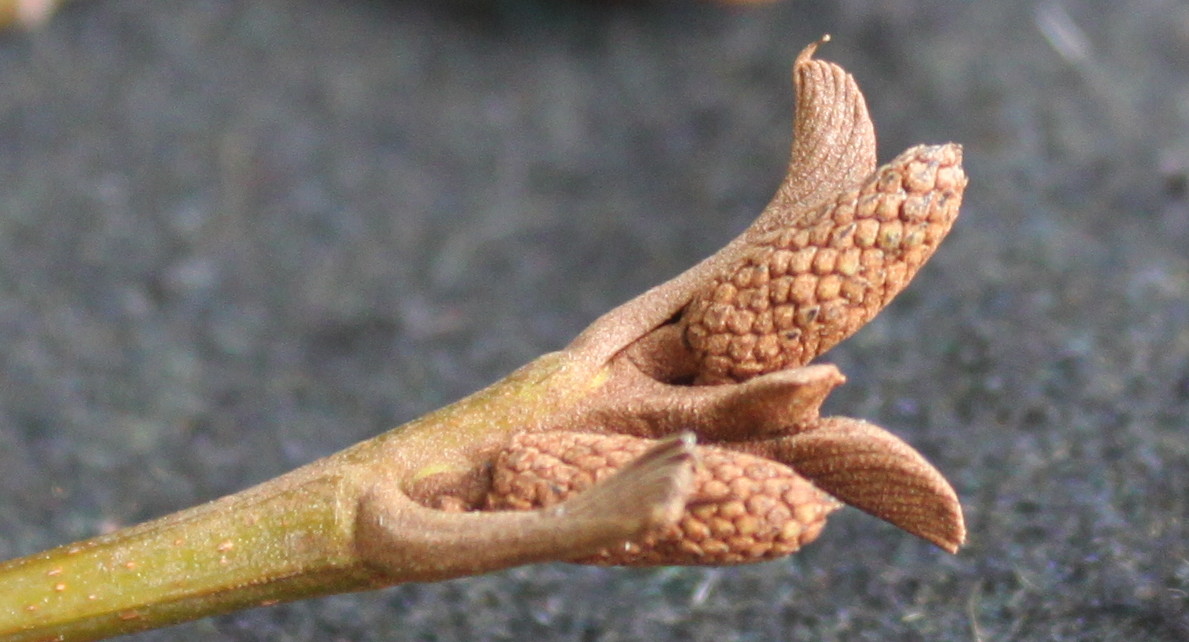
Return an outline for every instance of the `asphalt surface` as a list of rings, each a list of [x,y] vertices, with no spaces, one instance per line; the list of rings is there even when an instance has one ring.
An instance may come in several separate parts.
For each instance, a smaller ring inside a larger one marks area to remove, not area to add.
[[[136,640],[1185,640],[1189,631],[1189,5],[1171,0],[792,2],[745,10],[686,1],[643,3],[487,0],[314,2],[97,0],[70,4],[39,32],[0,35],[0,555],[19,556],[225,495],[347,446],[473,391],[545,351],[558,348],[601,312],[690,265],[744,228],[766,203],[786,164],[790,132],[790,63],[802,46],[828,32],[834,39],[819,53],[854,72],[869,99],[884,159],[917,142],[962,141],[971,182],[957,228],[912,286],[870,326],[827,356],[851,377],[826,410],[877,422],[919,448],[952,480],[966,507],[970,543],[953,557],[851,508],[835,515],[819,541],[788,560],[744,567],[629,570],[544,564],[476,578],[259,609],[136,636]]]

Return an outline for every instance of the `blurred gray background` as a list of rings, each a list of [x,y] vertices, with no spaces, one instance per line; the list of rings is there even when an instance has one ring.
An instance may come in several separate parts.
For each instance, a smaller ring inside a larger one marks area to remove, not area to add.
[[[530,0],[187,1],[94,0],[69,5],[40,32],[0,34],[0,555],[23,555],[230,493],[347,446],[466,394],[570,339],[595,316],[717,249],[759,213],[783,173],[790,144],[791,59],[826,31],[835,38],[819,52],[855,73],[870,102],[885,160],[914,142],[962,141],[971,183],[957,228],[913,286],[865,330],[827,355],[851,377],[827,409],[880,423],[920,449],[952,480],[966,507],[970,544],[953,557],[851,508],[836,514],[819,541],[792,558],[748,567],[632,570],[543,565],[482,577],[254,610],[137,636],[136,640],[1189,640],[1189,4],[1178,0],[795,1],[747,9],[684,1],[612,3]]]

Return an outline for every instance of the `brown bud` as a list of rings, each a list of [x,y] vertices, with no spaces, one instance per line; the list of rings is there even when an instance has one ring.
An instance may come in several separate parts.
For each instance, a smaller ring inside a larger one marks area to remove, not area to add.
[[[785,465],[764,458],[710,446],[698,446],[694,488],[681,518],[673,525],[578,562],[615,565],[715,565],[762,561],[790,554],[819,536],[827,515],[840,505]],[[554,505],[595,485],[649,448],[654,441],[629,436],[568,432],[518,434],[496,460],[487,508],[497,510],[526,510]]]
[[[903,289],[940,243],[956,218],[966,178],[961,168],[961,147],[950,145],[913,147],[877,171],[861,187],[838,196],[787,227],[758,236],[750,249],[694,297],[682,318],[685,340],[700,363],[696,383],[707,384],[746,380],[757,375],[803,365],[858,330]]]

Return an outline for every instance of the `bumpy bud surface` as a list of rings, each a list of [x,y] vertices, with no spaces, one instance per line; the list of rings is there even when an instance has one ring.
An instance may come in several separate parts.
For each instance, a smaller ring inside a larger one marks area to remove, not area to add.
[[[713,565],[754,562],[788,555],[818,537],[827,515],[840,505],[785,465],[760,457],[709,446],[699,446],[694,490],[683,514],[675,525],[592,558],[573,561],[619,565]],[[628,436],[570,432],[520,433],[496,460],[487,508],[498,510],[527,510],[554,505],[606,478],[648,449],[655,441]]]
[[[682,318],[685,339],[699,361],[697,384],[712,384],[746,380],[757,375],[802,365],[857,331],[904,288],[942,240],[956,218],[966,178],[961,168],[961,147],[952,145],[913,147],[881,168],[858,189],[840,195],[789,227],[760,236],[752,249],[694,298]]]

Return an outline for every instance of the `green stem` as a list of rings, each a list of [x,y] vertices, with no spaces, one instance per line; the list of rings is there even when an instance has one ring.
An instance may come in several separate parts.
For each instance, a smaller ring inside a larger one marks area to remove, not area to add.
[[[157,627],[249,607],[393,584],[412,579],[412,569],[376,568],[359,555],[356,528],[360,499],[373,488],[395,488],[403,494],[415,482],[437,474],[463,473],[474,466],[477,453],[497,447],[509,432],[542,427],[559,408],[570,407],[592,389],[590,370],[573,367],[574,359],[559,352],[544,356],[496,384],[461,401],[349,449],[243,492],[121,531],[0,564],[0,638],[7,640],[88,640]]]
[[[350,522],[344,519],[342,480],[327,475],[291,485],[273,482],[248,491],[246,496],[232,496],[129,529],[13,561],[0,566],[0,635],[6,640],[89,639],[156,627],[189,619],[273,602],[357,588],[368,575],[351,551]]]

